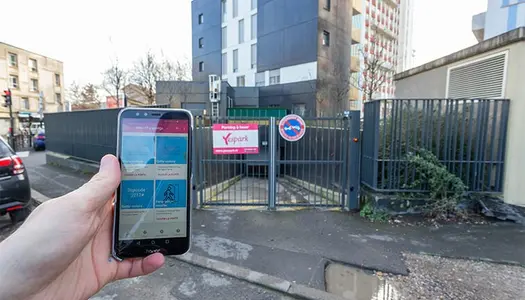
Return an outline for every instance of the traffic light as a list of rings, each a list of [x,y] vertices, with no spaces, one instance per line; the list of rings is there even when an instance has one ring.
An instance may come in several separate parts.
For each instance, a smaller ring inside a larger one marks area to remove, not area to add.
[[[12,101],[11,92],[9,88],[8,90],[4,90],[4,94],[3,96],[5,99],[4,107],[8,107],[11,106]]]

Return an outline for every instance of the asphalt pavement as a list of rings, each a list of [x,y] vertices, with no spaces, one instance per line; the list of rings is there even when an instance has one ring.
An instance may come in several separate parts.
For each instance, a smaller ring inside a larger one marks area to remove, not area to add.
[[[338,262],[371,270],[405,275],[409,272],[403,258],[403,253],[424,253],[449,257],[474,259],[508,264],[525,265],[525,227],[514,223],[498,222],[480,225],[470,224],[455,224],[439,226],[414,226],[409,223],[391,224],[371,223],[354,214],[345,212],[312,210],[271,212],[263,209],[246,211],[222,209],[193,210],[192,253],[264,273],[320,290],[325,290],[325,268],[331,262]],[[32,154],[25,161],[33,188],[50,198],[60,196],[78,187],[88,180],[91,175],[46,165],[43,153]],[[186,274],[179,278],[176,272],[165,272],[176,285],[160,285],[165,297],[179,291],[178,297],[191,297],[179,290],[181,286],[195,286],[202,283],[203,269],[185,265],[180,274]],[[108,287],[102,299],[116,299],[122,295],[129,295],[123,283],[116,283],[113,291]],[[163,284],[166,276],[159,273],[146,280],[144,284]],[[258,295],[258,291],[249,285],[245,289]],[[192,278],[193,283],[184,283],[188,276]],[[233,286],[238,282],[228,277]],[[276,299],[279,295],[260,299]],[[222,286],[226,291],[230,285]]]

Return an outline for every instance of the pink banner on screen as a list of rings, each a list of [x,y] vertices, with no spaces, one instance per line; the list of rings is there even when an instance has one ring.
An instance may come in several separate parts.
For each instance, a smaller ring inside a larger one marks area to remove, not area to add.
[[[124,119],[122,124],[124,132],[151,133],[188,133],[188,120],[170,120],[160,119],[162,120],[154,119]]]

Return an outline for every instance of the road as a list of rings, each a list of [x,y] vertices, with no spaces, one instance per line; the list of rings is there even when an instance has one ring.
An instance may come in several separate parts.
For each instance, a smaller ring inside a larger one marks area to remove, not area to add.
[[[93,300],[134,299],[253,299],[267,300],[280,299],[292,299],[282,294],[224,275],[167,257],[166,265],[160,270],[151,275],[115,282],[108,285],[92,298]],[[63,195],[82,185],[84,181],[78,178],[87,177],[91,174],[80,174],[56,167],[45,166],[45,152],[30,152],[28,156],[23,158],[31,182],[32,188],[49,197],[55,197]],[[11,225],[8,215],[0,218],[0,240],[4,240],[22,224]]]

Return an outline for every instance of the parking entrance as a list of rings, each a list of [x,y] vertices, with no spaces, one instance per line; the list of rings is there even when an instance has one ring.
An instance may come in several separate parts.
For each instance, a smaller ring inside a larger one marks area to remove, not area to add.
[[[271,209],[279,207],[298,207],[343,208],[353,209],[358,207],[359,171],[359,112],[350,112],[349,116],[334,118],[306,118],[298,120],[286,117],[242,118],[236,117],[214,118],[199,117],[195,118],[193,165],[196,185],[194,197],[200,206],[259,206]]]

